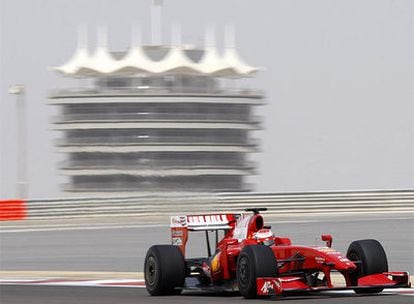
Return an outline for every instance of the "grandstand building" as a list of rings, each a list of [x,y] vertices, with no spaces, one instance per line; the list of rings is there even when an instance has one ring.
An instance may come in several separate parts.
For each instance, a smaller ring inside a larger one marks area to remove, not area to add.
[[[101,31],[95,52],[90,54],[86,45],[86,38],[81,39],[73,57],[66,63],[53,69],[65,77],[85,79],[89,85],[75,89],[61,89],[50,93],[49,103],[57,107],[59,113],[53,122],[53,128],[62,134],[55,144],[58,152],[64,153],[65,160],[59,165],[60,173],[68,177],[68,183],[63,185],[63,191],[75,193],[124,193],[154,191],[250,191],[253,187],[245,181],[248,176],[255,174],[256,165],[249,156],[258,150],[258,143],[252,134],[260,128],[260,120],[254,113],[255,107],[263,104],[263,95],[260,91],[240,87],[241,79],[251,77],[258,69],[250,66],[241,60],[234,46],[229,43],[222,52],[218,51],[211,31],[207,33],[205,46],[200,48],[183,45],[177,40],[170,46],[132,44],[128,51],[121,53],[108,51],[105,34]]]

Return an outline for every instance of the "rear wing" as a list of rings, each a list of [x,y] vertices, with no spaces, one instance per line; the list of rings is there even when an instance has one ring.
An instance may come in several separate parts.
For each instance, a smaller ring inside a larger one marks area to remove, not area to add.
[[[241,214],[209,214],[207,215],[193,215],[175,216],[171,216],[171,228],[175,228],[179,227],[181,228],[185,228],[189,231],[219,230],[224,229],[230,229],[234,228],[234,224],[236,220]]]
[[[171,216],[170,221],[172,244],[179,247],[185,256],[185,248],[188,238],[188,231],[205,231],[224,230],[230,230],[235,228],[236,223],[237,219],[242,215],[240,214],[207,214],[203,215],[191,215]]]

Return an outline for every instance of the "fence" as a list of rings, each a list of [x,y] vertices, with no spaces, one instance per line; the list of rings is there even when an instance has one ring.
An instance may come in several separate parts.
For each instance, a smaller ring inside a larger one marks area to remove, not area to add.
[[[269,194],[265,193],[218,193],[214,194],[200,193],[169,193],[159,194],[149,193],[131,196],[113,196],[43,199],[30,199],[25,202],[25,209],[26,219],[35,220],[53,220],[64,219],[135,216],[144,219],[164,218],[176,214],[193,214],[209,212],[239,212],[248,207],[267,207],[266,215],[280,217],[322,215],[347,214],[410,213],[414,214],[414,190],[376,190],[366,191],[318,192]]]

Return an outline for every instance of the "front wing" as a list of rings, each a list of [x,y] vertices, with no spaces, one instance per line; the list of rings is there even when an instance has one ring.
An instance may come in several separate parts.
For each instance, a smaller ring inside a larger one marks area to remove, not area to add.
[[[256,279],[257,289],[257,295],[262,296],[281,295],[290,293],[305,292],[312,292],[332,290],[342,290],[351,289],[355,290],[360,289],[360,290],[372,288],[406,288],[411,286],[409,279],[409,274],[406,272],[386,272],[382,273],[374,274],[358,278],[358,286],[344,286],[338,287],[334,286],[330,287],[324,286],[316,287],[308,286],[302,277],[260,277]]]

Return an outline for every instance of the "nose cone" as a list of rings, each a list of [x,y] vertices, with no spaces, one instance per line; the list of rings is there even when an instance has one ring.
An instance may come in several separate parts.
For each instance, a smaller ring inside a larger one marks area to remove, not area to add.
[[[357,267],[353,262],[346,258],[338,258],[340,259],[336,260],[334,264],[335,264],[334,268],[338,270],[355,270]]]

